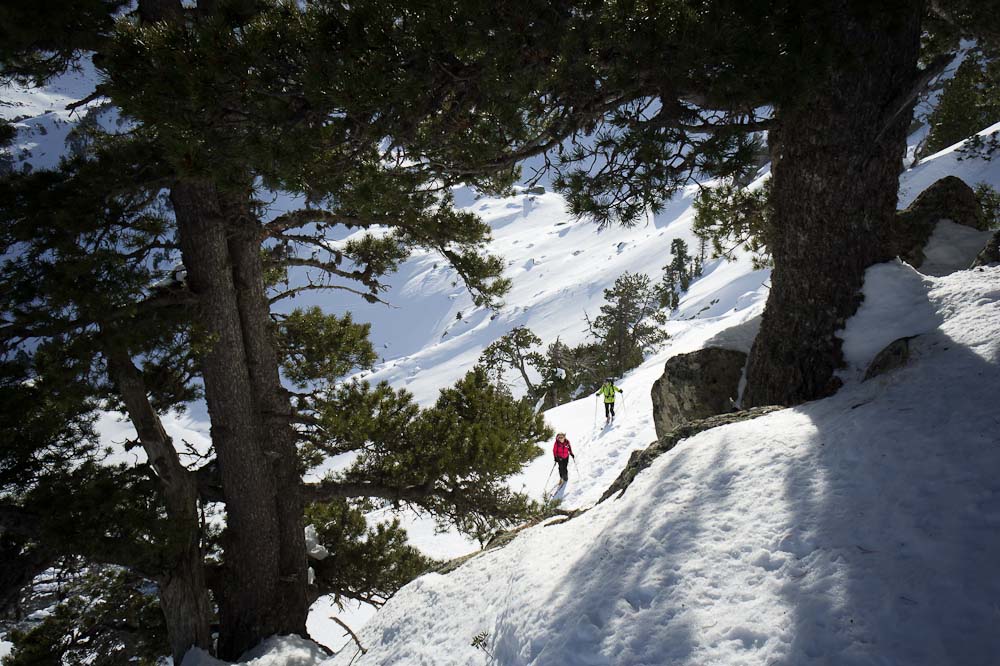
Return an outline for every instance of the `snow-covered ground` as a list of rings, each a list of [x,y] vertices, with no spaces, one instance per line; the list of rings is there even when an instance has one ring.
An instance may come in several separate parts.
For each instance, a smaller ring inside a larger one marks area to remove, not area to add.
[[[608,502],[567,523],[528,529],[506,547],[485,553],[448,575],[429,574],[405,588],[359,632],[368,654],[354,662],[365,664],[891,664],[994,664],[1000,633],[997,550],[1000,545],[1000,488],[992,477],[1000,457],[1000,419],[994,408],[1000,381],[1000,271],[994,268],[934,278],[895,262],[870,269],[865,304],[845,329],[846,388],[833,398],[709,432],[687,441],[642,474],[621,500]],[[713,262],[685,296],[669,327],[673,337],[666,347],[619,382],[626,393],[614,426],[600,429],[596,399],[591,396],[546,412],[546,419],[572,441],[579,460],[562,499],[567,507],[590,507],[624,465],[630,453],[654,440],[649,390],[667,358],[712,343],[747,350],[766,292],[767,271],[753,272],[747,262]],[[562,252],[587,263],[588,271],[554,268],[518,321],[547,336],[582,331],[582,311],[599,303],[561,298],[566,289],[589,293],[579,280],[608,285],[624,269],[657,275],[672,237],[690,238],[690,201],[683,202],[647,227],[580,236]],[[959,158],[953,147],[902,176],[901,208],[942,175],[955,174],[970,183],[1000,184],[998,164]],[[496,228],[496,245],[513,266],[524,266],[548,231],[564,218],[535,221],[530,214]],[[890,341],[916,334],[911,368],[859,384],[869,360]],[[947,257],[951,271],[970,264],[972,247],[954,256],[955,233],[945,223],[927,247],[928,257]],[[513,484],[540,498],[552,467],[546,454],[527,467]],[[346,645],[333,664],[348,664],[356,651],[338,628],[321,626],[315,616],[310,630],[330,646]],[[409,364],[440,352],[434,339],[427,350],[388,362],[378,373],[396,382]],[[635,263],[611,265],[603,238],[635,244]],[[470,326],[448,342],[457,348],[481,338],[482,330]],[[436,369],[443,384],[461,372],[463,363]],[[532,287],[523,274],[513,274],[516,295]],[[514,242],[532,228],[535,248]],[[518,203],[488,199],[489,209]],[[471,644],[484,631],[482,649]],[[433,543],[425,533],[416,542]]]
[[[686,441],[643,473],[621,499],[605,503],[570,521],[527,529],[506,547],[477,556],[449,575],[425,575],[404,588],[374,619],[370,611],[341,613],[324,600],[316,604],[308,627],[315,638],[334,648],[347,645],[330,665],[349,664],[355,650],[329,615],[348,619],[369,651],[360,664],[995,664],[1000,644],[1000,563],[1000,486],[994,479],[1000,447],[1000,419],[995,408],[1000,381],[1000,273],[996,268],[930,278],[896,262],[870,270],[866,303],[845,330],[846,388],[832,398],[702,434]],[[657,280],[674,237],[697,249],[691,230],[693,191],[687,191],[643,225],[603,230],[568,217],[562,199],[553,193],[477,199],[460,189],[456,200],[488,221],[495,232],[491,251],[504,256],[513,287],[499,316],[474,307],[442,257],[418,252],[390,279],[389,308],[331,294],[298,298],[297,305],[319,304],[373,323],[372,336],[383,359],[369,378],[409,389],[423,405],[465,373],[485,346],[518,325],[528,326],[548,344],[558,337],[571,346],[586,339],[585,313],[596,314],[604,291],[625,271],[646,273]],[[551,426],[568,434],[578,457],[562,502],[570,508],[590,507],[623,467],[630,454],[654,440],[649,392],[668,357],[717,342],[746,350],[767,293],[768,272],[716,259],[690,288],[668,325],[671,342],[618,383],[625,391],[614,426],[598,428],[597,401],[591,395],[545,413]],[[14,163],[52,167],[72,119],[61,107],[89,92],[87,71],[16,98],[22,128]],[[1000,186],[999,162],[959,158],[954,146],[925,160],[901,177],[900,208],[944,174]],[[859,379],[872,356],[893,338],[918,334],[909,368],[861,385]],[[430,523],[408,516],[412,541],[435,558],[471,553],[477,546],[456,534],[436,535]],[[954,242],[969,240],[964,231],[942,226],[926,252],[938,275],[968,264],[974,241],[957,256]],[[254,666],[317,663],[323,655],[296,641],[273,641],[255,657]],[[515,478],[513,485],[541,498],[552,464],[544,454]],[[195,443],[208,435],[208,423],[195,411],[167,420],[171,434]],[[108,442],[125,440],[131,429],[110,415],[101,422]],[[470,643],[484,631],[481,650]]]
[[[509,665],[618,664],[990,664],[1000,650],[1000,483],[1000,420],[995,407],[1000,384],[1000,268],[963,272],[943,278],[926,277],[897,262],[872,268],[865,289],[890,302],[877,313],[860,312],[867,325],[849,327],[847,341],[875,335],[921,298],[928,306],[907,332],[920,334],[911,366],[863,384],[853,382],[834,397],[739,424],[707,431],[684,442],[640,475],[621,499],[608,501],[572,520],[526,530],[506,547],[486,552],[448,575],[427,574],[405,588],[360,632],[367,653],[357,664],[502,664]],[[633,411],[619,427],[637,430],[645,417]],[[470,644],[481,631],[488,634],[483,651]],[[351,648],[329,664],[348,665]]]

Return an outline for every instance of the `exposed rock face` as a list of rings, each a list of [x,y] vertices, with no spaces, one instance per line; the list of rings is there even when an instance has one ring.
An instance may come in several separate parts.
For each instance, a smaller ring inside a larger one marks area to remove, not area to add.
[[[916,336],[907,336],[893,341],[877,354],[870,364],[863,379],[865,381],[903,366],[908,362],[910,355],[910,343]]]
[[[921,193],[908,208],[897,213],[891,241],[891,253],[917,268],[925,261],[924,248],[940,221],[945,220],[977,230],[983,230],[985,222],[975,192],[962,180],[954,176],[946,176],[933,184]]]
[[[1000,231],[997,231],[988,242],[987,244],[974,261],[971,267],[976,267],[983,266],[995,263],[1000,263]]]
[[[598,503],[602,502],[617,493],[620,497],[632,482],[638,473],[650,466],[656,458],[672,449],[682,440],[709,429],[720,426],[756,418],[785,408],[780,406],[764,406],[747,410],[713,416],[681,425],[670,432],[661,436],[644,450],[633,451],[625,468],[610,487],[604,492]]]
[[[666,362],[663,375],[654,383],[651,393],[654,411],[654,423],[657,435],[661,438],[682,423],[732,411],[743,369],[747,356],[744,352],[718,348],[707,348],[676,356]]]

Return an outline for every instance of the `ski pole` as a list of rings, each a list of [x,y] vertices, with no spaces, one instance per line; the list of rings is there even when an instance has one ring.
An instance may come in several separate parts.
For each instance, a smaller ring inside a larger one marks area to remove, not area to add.
[[[573,460],[574,466],[579,477],[583,476],[580,473],[577,461],[576,462],[575,456],[573,456]]]
[[[599,396],[595,396],[595,402],[593,422],[593,426],[596,430],[597,426],[598,412]]]
[[[543,487],[543,495],[547,494],[549,481],[551,478],[552,473],[555,469],[557,463],[554,463],[546,479],[545,483]]]

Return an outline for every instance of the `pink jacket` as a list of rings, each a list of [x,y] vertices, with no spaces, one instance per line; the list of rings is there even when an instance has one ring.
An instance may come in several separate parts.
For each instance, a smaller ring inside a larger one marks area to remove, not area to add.
[[[556,438],[553,449],[554,457],[561,459],[568,459],[573,453],[569,440],[565,439],[561,442]]]

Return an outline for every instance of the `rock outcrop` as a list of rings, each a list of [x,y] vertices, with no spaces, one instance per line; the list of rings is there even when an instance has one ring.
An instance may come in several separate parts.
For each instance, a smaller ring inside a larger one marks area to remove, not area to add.
[[[910,353],[910,343],[916,336],[908,336],[894,340],[875,356],[869,365],[862,381],[868,380],[903,366],[909,361]]]
[[[890,243],[891,254],[899,257],[914,267],[919,269],[925,260],[924,249],[939,222],[945,220],[979,231],[984,230],[985,220],[975,192],[962,180],[954,176],[947,176],[934,183],[920,194],[906,209],[897,213]]]
[[[663,375],[654,383],[651,393],[654,411],[653,416],[657,436],[661,438],[681,424],[693,420],[733,411],[733,402],[737,396],[738,386],[747,357],[744,352],[718,348],[706,348],[691,353],[674,356],[666,362]]]
[[[976,258],[971,267],[973,268],[996,263],[1000,263],[1000,231],[996,231],[983,249]]]

